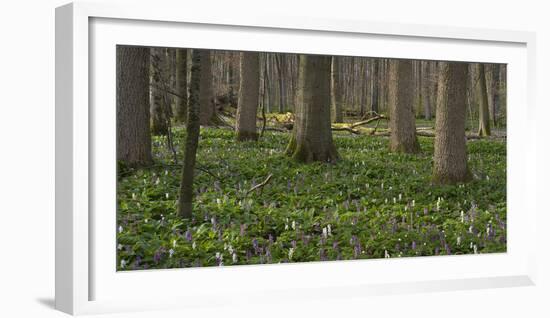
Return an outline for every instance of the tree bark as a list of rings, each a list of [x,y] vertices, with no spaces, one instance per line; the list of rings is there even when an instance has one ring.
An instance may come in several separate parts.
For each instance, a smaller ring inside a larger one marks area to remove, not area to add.
[[[185,150],[181,182],[180,185],[180,194],[178,202],[178,213],[183,218],[192,218],[192,213],[194,171],[196,160],[196,155],[198,147],[200,130],[200,115],[201,101],[200,97],[201,81],[201,60],[204,56],[209,57],[209,54],[204,54],[203,50],[193,50],[192,57],[191,78],[190,87],[191,85],[189,100],[186,131]]]
[[[336,57],[332,57],[331,64],[331,95],[332,111],[333,113],[332,118],[334,123],[343,123],[343,117],[341,100],[340,81],[340,70],[339,59]]]
[[[379,59],[374,59],[373,62],[372,86],[371,105],[371,111],[377,113],[379,112],[379,102],[380,80],[381,80],[379,67],[380,61]]]
[[[332,137],[330,114],[330,81],[331,57],[327,56],[305,55],[301,55],[299,60],[298,101],[294,129],[286,153],[299,162],[309,163],[314,161],[329,162],[335,162],[339,157],[335,146]]]
[[[142,166],[152,163],[151,146],[149,99],[149,74],[150,52],[149,48],[121,46],[117,46],[117,84],[117,115],[116,119],[117,123],[117,160],[121,161],[130,166]]]
[[[214,100],[213,86],[212,75],[211,54],[210,50],[197,50],[201,53],[200,62],[200,98],[200,124],[204,126],[213,125],[216,121],[216,116]]]
[[[255,52],[241,52],[240,77],[240,82],[238,104],[236,119],[236,126],[237,140],[241,141],[258,139],[258,134],[256,126],[256,118],[259,99],[260,70],[259,67],[259,53]]]
[[[450,62],[439,62],[439,80],[436,113],[434,161],[433,174],[433,182],[436,184],[455,184],[470,181],[472,177],[467,164],[466,140],[465,129],[467,94],[468,70],[468,63]]]
[[[478,66],[478,86],[477,84],[479,99],[479,130],[478,132],[479,136],[491,136],[490,126],[490,122],[488,101],[488,97],[485,72],[485,67],[483,63],[479,63]]]
[[[176,111],[176,120],[180,123],[185,123],[187,119],[187,109],[188,105],[187,94],[187,49],[177,49],[176,54],[176,88],[177,92],[181,97],[177,98]]]
[[[152,58],[151,60],[153,75],[152,83],[153,81],[152,94],[153,102],[151,112],[152,121],[151,128],[152,135],[160,135],[164,136],[168,134],[168,125],[169,115],[167,102],[165,94],[164,88],[168,87],[167,64],[167,53],[165,48],[152,48]]]
[[[389,84],[389,102],[390,124],[391,135],[390,140],[390,150],[394,152],[412,153],[416,153],[420,151],[420,147],[416,136],[415,117],[413,106],[415,91],[413,68],[413,62],[409,60],[391,60],[389,73],[391,86]]]
[[[432,114],[431,108],[430,87],[431,83],[429,78],[430,74],[429,69],[429,61],[421,61],[421,68],[422,80],[420,85],[422,100],[422,104],[424,111],[424,118],[427,120],[431,120]]]

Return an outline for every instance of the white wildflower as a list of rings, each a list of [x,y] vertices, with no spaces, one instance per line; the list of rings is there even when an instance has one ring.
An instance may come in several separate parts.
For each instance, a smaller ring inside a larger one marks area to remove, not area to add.
[[[221,201],[218,197],[216,200],[216,203],[219,205],[221,205]]]
[[[175,252],[174,249],[170,249],[169,252],[169,257],[171,258]]]
[[[169,197],[169,193],[165,193],[165,196],[167,200]]]
[[[415,200],[412,200],[412,205],[411,203],[412,207],[415,207]]]
[[[123,227],[120,225],[118,228],[118,232],[121,233],[123,232]]]
[[[390,258],[390,255],[387,250],[384,250],[384,257],[386,258]]]
[[[237,263],[238,260],[237,255],[236,253],[232,253],[232,259],[233,263]]]
[[[461,238],[459,235],[457,238],[457,245],[460,246],[461,244]]]
[[[196,249],[196,242],[194,241],[193,240],[192,247],[193,250]]]
[[[296,228],[296,223],[293,219],[291,226],[294,231]]]
[[[175,249],[176,245],[176,241],[175,238],[172,242],[172,245]]]
[[[160,182],[160,178],[156,178],[155,183],[155,185],[158,185]]]
[[[461,223],[464,223],[464,212],[465,211],[461,210]]]
[[[473,233],[473,225],[470,225],[468,231],[470,232],[468,233]]]
[[[474,251],[474,254],[477,254],[478,252],[477,244],[476,246],[475,243],[473,247]]]
[[[397,198],[393,197],[393,203],[395,204],[397,200],[395,199]]]
[[[119,243],[117,246],[118,251],[119,250],[122,250],[123,246],[123,245]]]
[[[325,227],[323,227],[322,231],[323,237],[327,238],[328,234],[327,228]]]
[[[327,233],[329,236],[332,235],[331,232],[331,226],[329,223],[327,226]]]
[[[146,219],[148,218],[144,219],[144,223],[148,223],[148,219]]]
[[[289,260],[293,260],[292,259],[294,252],[294,248],[290,248],[288,254]]]
[[[398,197],[400,202],[402,199],[402,194],[400,193]]]
[[[127,261],[123,259],[120,261],[120,266],[121,268],[125,268],[127,264]]]
[[[134,193],[132,193],[132,199],[135,200],[136,198],[136,194]]]

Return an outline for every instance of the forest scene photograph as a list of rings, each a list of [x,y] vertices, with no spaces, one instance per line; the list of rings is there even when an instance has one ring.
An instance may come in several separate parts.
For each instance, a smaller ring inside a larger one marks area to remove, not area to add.
[[[424,256],[505,253],[507,244],[506,155],[506,64],[303,54],[130,46],[118,45],[116,49],[117,271],[132,270],[356,260]]]

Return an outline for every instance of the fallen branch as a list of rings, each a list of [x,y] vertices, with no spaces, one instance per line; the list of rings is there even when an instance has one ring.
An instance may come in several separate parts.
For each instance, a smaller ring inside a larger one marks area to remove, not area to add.
[[[378,121],[382,119],[389,120],[389,118],[383,115],[378,115],[378,116],[370,118],[370,119],[354,123],[349,126],[349,128],[355,128],[359,126],[365,125],[374,121]]]
[[[271,179],[273,175],[271,174],[269,174],[265,180],[257,185],[256,185],[250,189],[246,192],[245,196],[254,191],[255,190],[259,189],[265,186]]]
[[[334,131],[347,131],[353,134],[360,134],[360,132],[349,127],[343,126],[345,127],[331,127],[331,130]]]

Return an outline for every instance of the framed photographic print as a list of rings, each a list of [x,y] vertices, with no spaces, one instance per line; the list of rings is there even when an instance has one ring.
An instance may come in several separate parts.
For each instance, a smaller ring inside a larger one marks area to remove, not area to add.
[[[74,314],[235,303],[268,297],[270,301],[387,294],[417,291],[436,291],[529,285],[534,283],[534,187],[537,169],[527,159],[535,153],[533,115],[534,37],[533,33],[368,22],[301,19],[279,16],[212,16],[175,7],[126,6],[73,3],[56,10],[56,308]]]

